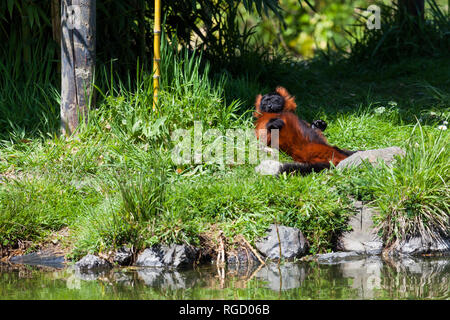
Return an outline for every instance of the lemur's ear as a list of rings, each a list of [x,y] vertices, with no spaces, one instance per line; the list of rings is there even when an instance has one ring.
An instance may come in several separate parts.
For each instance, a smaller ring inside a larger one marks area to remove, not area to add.
[[[259,118],[262,114],[260,109],[260,105],[262,97],[262,95],[260,94],[258,94],[255,101],[255,106],[256,110],[253,114],[253,115],[255,118]]]
[[[283,111],[290,111],[294,112],[295,111],[297,106],[295,102],[295,97],[290,95],[289,92],[283,87],[279,86],[276,88],[276,92],[285,99],[285,103],[284,106]]]

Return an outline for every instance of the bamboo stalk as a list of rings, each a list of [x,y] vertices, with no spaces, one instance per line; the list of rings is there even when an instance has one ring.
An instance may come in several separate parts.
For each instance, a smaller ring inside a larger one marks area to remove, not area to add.
[[[154,73],[153,78],[153,88],[154,92],[153,97],[153,110],[156,110],[156,107],[158,98],[158,94],[160,86],[160,52],[161,30],[161,0],[155,0],[155,7],[154,30],[154,47],[153,70]]]

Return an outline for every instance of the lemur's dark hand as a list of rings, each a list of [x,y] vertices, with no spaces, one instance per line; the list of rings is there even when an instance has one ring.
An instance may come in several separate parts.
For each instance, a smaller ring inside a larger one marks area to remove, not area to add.
[[[311,127],[317,129],[322,130],[320,131],[325,131],[325,130],[327,127],[327,123],[325,121],[321,120],[316,120],[312,122]]]
[[[281,129],[285,124],[283,120],[278,118],[273,118],[269,120],[266,126],[267,131],[268,130],[275,129],[281,130]]]

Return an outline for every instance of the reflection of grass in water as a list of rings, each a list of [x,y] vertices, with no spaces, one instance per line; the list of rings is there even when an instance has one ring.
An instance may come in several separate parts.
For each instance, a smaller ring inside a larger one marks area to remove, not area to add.
[[[5,299],[67,299],[71,300],[84,299],[92,300],[99,299],[134,299],[192,299],[196,300],[209,299],[247,299],[251,300],[272,299],[294,300],[305,299],[448,299],[448,269],[450,265],[448,258],[440,258],[440,266],[423,264],[423,273],[411,273],[386,264],[381,269],[379,287],[369,288],[369,284],[365,282],[355,287],[353,282],[358,280],[342,274],[346,264],[334,265],[319,265],[315,263],[301,264],[302,269],[305,273],[305,277],[298,287],[282,291],[267,289],[268,281],[256,275],[250,280],[248,276],[227,275],[222,286],[215,267],[202,267],[196,270],[185,271],[177,274],[176,278],[194,280],[195,284],[185,289],[179,289],[168,287],[148,287],[135,271],[116,270],[101,275],[98,280],[94,281],[79,280],[72,271],[67,269],[62,271],[44,271],[29,267],[22,267],[19,272],[0,268],[0,298]],[[279,283],[272,283],[272,287],[277,287]],[[128,278],[123,282],[114,280]],[[113,272],[120,272],[120,276]],[[271,279],[276,282],[277,277]],[[287,281],[297,280],[292,278]]]
[[[382,289],[376,291],[380,298],[387,299],[413,299],[416,297],[421,297],[421,299],[446,300],[450,299],[450,292],[449,288],[450,278],[450,267],[449,258],[428,257],[418,261],[422,264],[421,270],[408,270],[408,265],[399,263],[398,261],[389,261],[385,263],[380,277]],[[386,288],[390,288],[390,290],[381,290]]]

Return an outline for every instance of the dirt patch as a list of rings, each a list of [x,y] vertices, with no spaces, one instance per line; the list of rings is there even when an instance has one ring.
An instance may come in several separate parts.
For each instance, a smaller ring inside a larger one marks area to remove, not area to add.
[[[0,173],[0,185],[2,184],[6,184],[8,181],[13,180],[17,180],[21,179],[24,175],[24,174],[11,168],[6,171],[2,173]]]
[[[31,241],[19,241],[16,247],[6,246],[8,247],[0,247],[0,262],[8,262],[12,257],[19,256],[32,252],[39,252],[43,254],[57,256],[65,256],[71,251],[69,247],[64,240],[69,238],[70,233],[69,228],[65,227],[57,232],[54,232],[48,236],[45,240],[39,243],[34,243]]]
[[[209,231],[199,235],[201,246],[200,244],[201,252],[201,259],[212,260],[219,263],[231,262],[230,258],[240,260],[246,260],[250,264],[253,260],[257,260],[264,265],[263,259],[255,248],[241,235],[236,236],[231,243],[227,241],[222,231],[218,229],[216,225],[213,225]],[[246,256],[246,259],[241,258]]]

